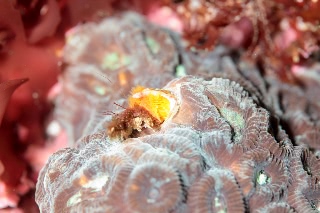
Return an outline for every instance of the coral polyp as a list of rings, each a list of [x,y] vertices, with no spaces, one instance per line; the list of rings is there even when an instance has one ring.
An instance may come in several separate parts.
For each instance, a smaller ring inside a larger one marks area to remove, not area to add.
[[[169,212],[176,208],[179,204],[183,197],[182,183],[180,182],[179,175],[173,168],[168,167],[164,165],[159,165],[156,163],[146,163],[136,167],[132,172],[126,185],[126,190],[125,194],[128,207],[135,212],[151,212],[158,213]]]
[[[217,212],[244,212],[244,205],[241,193],[239,188],[235,181],[234,177],[227,170],[211,169],[204,174],[200,179],[194,182],[189,191],[188,204],[190,208],[191,212],[198,213],[206,212],[210,213]]]

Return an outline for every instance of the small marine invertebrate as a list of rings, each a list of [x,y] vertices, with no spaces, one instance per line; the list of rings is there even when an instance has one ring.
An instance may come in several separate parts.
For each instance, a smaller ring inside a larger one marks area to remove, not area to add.
[[[148,110],[152,116],[156,118],[161,123],[162,123],[170,117],[174,113],[178,110],[178,102],[177,98],[173,95],[173,93],[167,90],[153,89],[140,87],[136,87],[132,90],[132,94],[129,98],[129,107],[133,107],[138,106],[142,107]]]
[[[179,175],[175,170],[169,167],[160,164],[154,163],[146,163],[136,167],[132,172],[126,185],[125,195],[127,203],[130,209],[134,211],[141,212],[153,212],[158,213],[169,212],[175,209],[182,200],[183,196],[182,183],[180,182]]]
[[[142,107],[137,106],[134,108],[129,108],[120,114],[115,115],[112,121],[108,124],[107,129],[107,133],[110,138],[123,140],[132,137],[137,137],[139,133],[141,133],[143,129],[144,132],[149,131],[153,131],[159,129],[161,123],[150,114],[146,109]]]
[[[208,171],[191,186],[188,197],[188,205],[191,211],[195,213],[210,212],[244,212],[244,205],[241,192],[232,174],[226,170],[212,169]]]
[[[135,137],[140,134],[140,132],[147,130],[158,130],[163,122],[164,122],[177,111],[179,106],[176,98],[170,91],[164,90],[153,89],[140,87],[137,87],[132,90],[132,94],[129,98],[129,108],[125,109],[122,113],[115,115],[112,121],[108,124],[107,129],[107,134],[112,138],[118,138],[121,140],[126,139],[130,137]]]

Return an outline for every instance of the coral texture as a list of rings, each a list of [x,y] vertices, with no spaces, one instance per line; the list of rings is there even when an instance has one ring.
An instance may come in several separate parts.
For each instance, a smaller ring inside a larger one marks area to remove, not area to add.
[[[290,139],[286,136],[277,136],[282,131],[274,127],[270,114],[263,108],[258,106],[244,89],[238,84],[227,79],[217,78],[208,81],[195,77],[188,76],[170,81],[163,89],[170,91],[177,97],[179,110],[161,124],[161,129],[153,133],[123,140],[112,140],[103,132],[97,135],[88,136],[79,141],[79,148],[71,148],[55,153],[40,174],[37,190],[36,199],[42,212],[66,211],[71,212],[83,210],[102,212],[104,208],[114,212],[178,212],[183,208],[191,212],[220,211],[242,212],[247,208],[253,211],[259,207],[260,211],[271,209],[297,210],[299,212],[317,210],[319,189],[318,184],[320,161],[309,151],[298,146],[294,150],[289,140],[284,147],[283,142]]]
[[[195,53],[184,50],[182,43],[173,32],[151,25],[132,12],[104,20],[100,23],[88,23],[73,29],[67,33],[67,44],[64,50],[65,70],[60,79],[61,91],[56,100],[55,116],[68,132],[70,147],[59,151],[52,155],[40,173],[37,185],[36,201],[41,211],[46,212],[174,212],[314,212],[319,211],[319,187],[320,165],[318,144],[319,122],[315,119],[320,117],[318,93],[310,91],[317,83],[309,85],[305,80],[308,76],[296,76],[305,86],[296,85],[291,91],[288,83],[278,81],[271,76],[263,76],[251,62],[232,60],[231,52],[221,47],[210,53]],[[117,133],[115,138],[111,127],[116,127],[128,134]],[[173,98],[164,100],[161,91]],[[160,121],[155,125],[149,125],[156,120]],[[159,119],[155,115],[165,115]],[[300,96],[302,101],[296,103]]]

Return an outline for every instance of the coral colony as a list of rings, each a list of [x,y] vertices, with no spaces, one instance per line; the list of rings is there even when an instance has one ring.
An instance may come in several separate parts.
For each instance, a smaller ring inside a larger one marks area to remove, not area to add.
[[[156,213],[255,212],[295,212],[299,213],[320,212],[320,14],[320,1],[254,0],[237,1],[231,0],[168,0],[146,1],[142,0],[100,1],[67,0],[21,1],[0,0],[0,98],[0,212],[35,213],[39,212]]]
[[[150,24],[136,14],[127,13],[95,24],[90,23],[79,26],[68,33],[64,56],[67,66],[60,79],[62,91],[57,98],[55,113],[57,118],[68,131],[71,143],[69,148],[58,151],[51,156],[39,176],[36,193],[36,201],[42,212],[191,212],[320,212],[320,196],[319,123],[319,96],[308,87],[294,86],[278,81],[272,76],[266,78],[248,61],[233,61],[228,50],[220,46],[212,53],[205,55],[187,51],[174,33]],[[216,61],[215,65],[205,63],[209,60]]]

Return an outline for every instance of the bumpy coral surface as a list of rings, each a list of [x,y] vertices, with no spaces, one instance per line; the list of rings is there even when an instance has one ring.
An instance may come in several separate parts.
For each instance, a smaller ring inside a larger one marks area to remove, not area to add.
[[[140,17],[131,13],[107,19],[98,24],[90,23],[72,29],[67,36],[67,44],[64,50],[65,70],[60,79],[61,93],[57,98],[55,116],[68,133],[70,146],[53,154],[41,172],[37,183],[36,200],[41,212],[160,212],[312,212],[320,211],[320,198],[319,121],[319,87],[317,82],[305,81],[310,77],[304,74],[296,76],[303,86],[285,84],[270,76],[263,76],[255,66],[246,61],[232,60],[231,52],[221,47],[210,53],[200,53],[187,52],[175,34],[147,23]],[[315,76],[320,77],[316,72],[309,72]]]
[[[89,212],[158,212],[243,212],[247,210],[254,211],[259,208],[262,212],[272,209],[296,210],[300,212],[318,210],[319,192],[318,184],[320,161],[316,156],[305,148],[299,146],[294,148],[288,137],[275,124],[267,110],[259,106],[240,85],[227,79],[215,78],[209,81],[194,77],[187,76],[170,82],[163,89],[170,91],[177,97],[179,110],[164,121],[160,130],[151,134],[139,136],[121,141],[110,139],[104,132],[86,137],[79,142],[81,146],[60,151],[51,156],[39,179],[36,198],[42,212],[76,212],[85,210]]]

